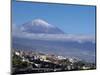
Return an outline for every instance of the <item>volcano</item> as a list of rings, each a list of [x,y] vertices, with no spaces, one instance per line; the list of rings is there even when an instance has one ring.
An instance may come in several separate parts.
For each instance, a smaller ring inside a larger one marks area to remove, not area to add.
[[[40,19],[36,19],[31,21],[30,21],[21,25],[17,28],[18,27],[13,28],[13,35],[12,39],[13,43],[12,41],[13,48],[18,49],[16,48],[23,50],[33,50],[38,52],[42,52],[46,54],[50,53],[50,54],[54,53],[53,54],[72,57],[77,57],[90,62],[95,62],[95,48],[96,44],[95,42],[95,38],[94,36],[80,35],[69,35],[65,33],[57,27],[53,25],[48,23],[47,21]]]
[[[44,20],[40,19],[37,19],[33,20],[29,22],[25,23],[20,27],[23,32],[34,33],[38,33],[51,34],[64,34],[64,32],[57,27],[53,25],[50,24]]]

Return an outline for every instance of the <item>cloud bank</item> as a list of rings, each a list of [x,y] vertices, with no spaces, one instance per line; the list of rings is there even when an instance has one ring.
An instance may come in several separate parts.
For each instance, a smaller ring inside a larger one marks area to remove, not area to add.
[[[30,39],[43,40],[51,40],[55,41],[53,40],[66,41],[75,41],[80,43],[87,42],[87,41],[90,42],[95,43],[95,36],[91,35],[80,35],[66,34],[44,34],[42,33],[38,34],[40,33],[37,34],[35,33],[23,32],[22,28],[21,30],[20,27],[18,27],[14,25],[13,24],[12,32],[12,36],[15,37],[21,38]]]

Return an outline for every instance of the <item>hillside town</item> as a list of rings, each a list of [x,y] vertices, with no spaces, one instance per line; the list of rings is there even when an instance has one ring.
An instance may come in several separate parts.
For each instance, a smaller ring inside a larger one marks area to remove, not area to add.
[[[78,58],[72,57],[74,58],[70,57],[66,57],[52,54],[47,54],[36,52],[33,50],[32,51],[28,50],[13,49],[12,52],[13,52],[12,55],[12,73],[15,74],[21,74],[34,73],[49,72],[65,71],[80,70],[85,70],[94,69],[96,68],[96,64],[94,63],[90,63],[82,60]]]

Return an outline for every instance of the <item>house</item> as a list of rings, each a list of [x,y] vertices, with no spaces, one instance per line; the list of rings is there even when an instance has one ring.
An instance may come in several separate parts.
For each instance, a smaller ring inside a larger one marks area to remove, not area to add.
[[[16,51],[15,50],[15,55],[20,56],[20,53]]]
[[[87,66],[83,66],[82,69],[86,70],[91,68]]]

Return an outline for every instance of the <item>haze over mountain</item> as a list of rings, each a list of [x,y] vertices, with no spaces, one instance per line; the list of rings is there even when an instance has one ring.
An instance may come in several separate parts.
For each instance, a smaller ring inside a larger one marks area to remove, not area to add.
[[[25,23],[18,27],[13,27],[12,36],[13,36],[13,40],[12,45],[13,43],[13,48],[17,48],[27,50],[33,50],[45,53],[51,53],[60,55],[64,56],[75,57],[73,56],[83,59],[87,61],[94,62],[95,62],[95,36],[85,35],[80,35],[66,34],[61,30],[57,27],[53,25],[52,25],[45,21],[41,19],[36,19],[34,20],[33,20],[29,22]]]

